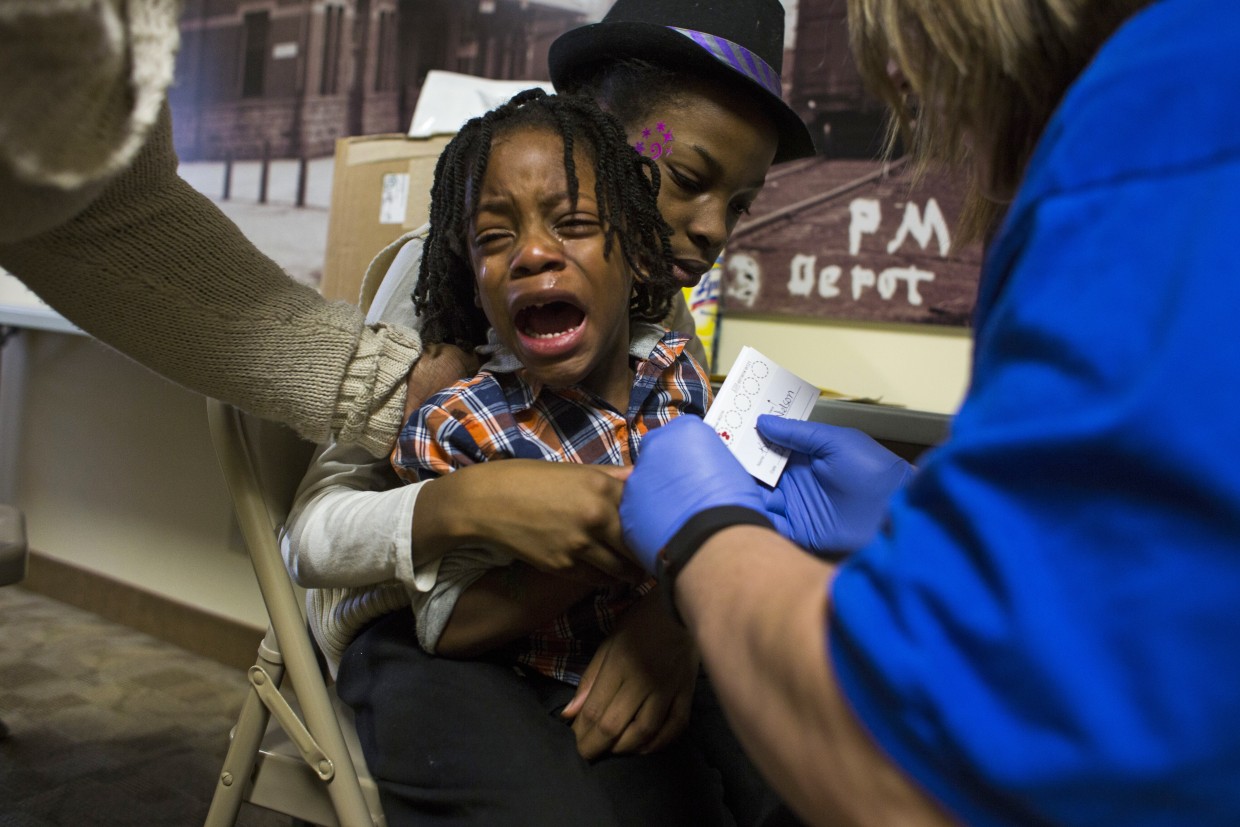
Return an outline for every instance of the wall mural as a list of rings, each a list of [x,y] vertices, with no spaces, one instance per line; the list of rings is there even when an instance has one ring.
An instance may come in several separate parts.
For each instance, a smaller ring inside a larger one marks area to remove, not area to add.
[[[546,80],[548,45],[564,30],[600,19],[610,0],[186,0],[176,84],[170,94],[182,175],[218,203],[264,251],[300,280],[318,285],[322,274],[335,140],[343,136],[407,131],[425,73],[435,68],[495,79]],[[856,320],[906,324],[969,325],[981,255],[977,244],[952,253],[951,228],[960,211],[961,185],[947,176],[928,176],[914,184],[905,163],[876,161],[883,125],[882,106],[863,90],[847,46],[843,0],[784,0],[790,19],[783,77],[785,98],[811,127],[820,156],[773,167],[763,192],[738,225],[715,281],[702,286],[694,301],[718,302],[721,314]],[[652,158],[674,151],[674,131],[654,120],[637,149]]]

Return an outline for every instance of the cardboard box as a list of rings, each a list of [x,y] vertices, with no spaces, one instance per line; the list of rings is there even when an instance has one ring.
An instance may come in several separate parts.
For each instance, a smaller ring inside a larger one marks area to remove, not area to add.
[[[401,235],[422,225],[428,219],[430,194],[437,158],[453,136],[447,135],[410,139],[401,133],[337,139],[326,251],[321,291],[329,299],[357,303],[366,268],[377,253]]]

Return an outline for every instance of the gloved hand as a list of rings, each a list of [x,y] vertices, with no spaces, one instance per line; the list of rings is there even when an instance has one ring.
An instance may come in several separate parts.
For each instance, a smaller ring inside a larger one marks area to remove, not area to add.
[[[757,419],[758,432],[770,442],[793,450],[777,486],[765,494],[765,512],[780,533],[805,548],[816,553],[853,551],[867,544],[877,533],[891,496],[908,482],[915,468],[859,430],[818,423],[797,421],[765,414]]]
[[[647,571],[654,572],[657,554],[690,518],[707,509],[727,505],[742,506],[764,514],[764,490],[735,459],[714,430],[697,417],[681,416],[644,436],[636,466],[626,483],[620,506],[620,517],[626,544]]]

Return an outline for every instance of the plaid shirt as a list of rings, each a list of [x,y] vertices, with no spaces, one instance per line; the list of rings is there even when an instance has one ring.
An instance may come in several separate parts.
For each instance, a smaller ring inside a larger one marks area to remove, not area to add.
[[[632,464],[644,433],[684,413],[703,417],[712,397],[707,375],[685,349],[689,337],[651,325],[633,324],[629,354],[638,360],[627,410],[623,415],[602,399],[578,387],[554,390],[526,380],[521,364],[499,345],[490,346],[495,355],[478,374],[431,397],[403,428],[391,460],[398,474],[407,480],[433,478],[468,465],[498,459],[519,458],[615,465]],[[568,609],[562,616],[505,647],[501,654],[540,673],[576,685],[597,648],[613,630],[618,616],[654,586],[651,579],[636,587],[618,586],[599,590]]]

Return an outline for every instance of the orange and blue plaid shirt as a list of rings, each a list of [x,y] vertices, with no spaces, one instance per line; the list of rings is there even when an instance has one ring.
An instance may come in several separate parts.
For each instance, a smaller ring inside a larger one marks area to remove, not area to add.
[[[392,457],[393,467],[406,481],[430,479],[468,465],[509,457],[595,464],[627,465],[635,460],[643,434],[681,414],[704,416],[712,398],[708,376],[685,349],[689,337],[652,325],[635,323],[631,330],[630,355],[636,360],[635,379],[626,412],[621,413],[597,396],[577,387],[554,390],[525,379],[523,368],[510,352],[492,343],[493,357],[475,377],[459,382],[430,398],[404,425]],[[652,578],[636,586],[618,586],[597,590],[551,622],[505,647],[500,654],[540,673],[576,685],[597,648],[613,630],[620,614],[654,587]]]

